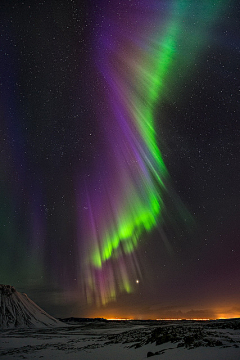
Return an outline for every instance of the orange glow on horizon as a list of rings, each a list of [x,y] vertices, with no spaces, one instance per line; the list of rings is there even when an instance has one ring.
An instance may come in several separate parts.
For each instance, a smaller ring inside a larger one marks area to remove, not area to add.
[[[106,318],[106,320],[112,321],[116,320],[117,321],[122,321],[139,320],[148,321],[146,320],[153,321],[193,321],[203,321],[220,320],[235,319],[240,318],[240,315],[230,316],[231,317],[222,315],[216,318],[164,318],[148,319],[130,318]]]
[[[224,314],[220,314],[218,318],[216,319],[220,320],[235,319],[240,318],[240,314],[232,314],[234,315],[230,314],[232,315],[227,314],[229,315]]]
[[[143,320],[148,321],[146,320],[153,321],[184,321],[182,320],[191,321],[204,321],[215,320],[217,319],[203,318],[163,318],[151,319],[147,319],[129,318],[116,318],[110,317],[112,318],[106,318],[106,320],[112,321],[116,320],[117,321],[125,320],[127,321],[134,320]]]
[[[135,317],[137,318],[130,317],[132,318],[122,317],[109,317],[97,316],[97,318],[103,318],[110,321],[125,321],[136,320],[163,321],[185,321],[183,320],[190,321],[201,321],[220,320],[235,319],[240,318],[240,314],[228,315],[230,314],[219,314],[219,316],[212,318],[154,318],[144,318],[146,319],[140,318]]]
[[[131,318],[106,318],[106,320],[113,321],[114,320],[118,321],[125,320],[123,321],[128,320],[135,320]]]
[[[160,314],[151,314],[149,317],[147,313],[140,313],[136,314],[130,312],[123,315],[119,310],[114,314],[115,311],[107,311],[102,313],[101,316],[93,314],[92,315],[93,318],[103,318],[107,320],[114,321],[114,320],[119,321],[139,320],[168,321],[184,321],[182,320],[191,321],[202,321],[219,320],[236,319],[240,319],[240,313],[238,313],[238,309],[231,304],[229,307],[225,306],[213,307],[206,307],[206,311],[204,308],[198,309],[193,309],[189,310],[188,308],[180,309],[175,310],[182,313],[178,313],[180,314],[169,313],[170,317],[166,312],[162,317],[160,312]]]
[[[207,321],[212,320],[214,319],[204,318],[165,318],[161,319],[162,318],[158,319],[155,320],[159,321],[184,321],[182,320],[191,321]]]

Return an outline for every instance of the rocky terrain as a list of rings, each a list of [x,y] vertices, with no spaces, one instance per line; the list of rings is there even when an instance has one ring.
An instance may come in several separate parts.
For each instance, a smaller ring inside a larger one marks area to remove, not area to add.
[[[223,360],[236,360],[240,358],[240,319],[216,321],[113,321],[100,320],[96,321],[88,319],[77,324],[61,327],[40,329],[2,330],[0,334],[0,355],[4,360],[41,358],[63,360],[91,360],[95,359],[102,360],[121,360],[139,360],[151,357],[163,360],[179,360],[186,359],[191,360],[200,359]]]

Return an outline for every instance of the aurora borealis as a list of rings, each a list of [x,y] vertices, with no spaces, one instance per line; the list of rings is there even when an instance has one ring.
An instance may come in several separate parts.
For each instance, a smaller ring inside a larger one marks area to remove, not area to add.
[[[220,1],[145,1],[105,1],[81,2],[68,0],[59,2],[2,2],[1,64],[1,133],[3,137],[1,153],[1,277],[1,281],[37,295],[44,304],[67,315],[70,307],[73,316],[115,316],[158,317],[191,309],[202,315],[202,309],[222,308],[223,304],[231,309],[236,307],[239,291],[237,285],[238,261],[237,200],[239,196],[237,149],[237,63],[238,56],[236,33],[238,14],[233,3]],[[213,251],[217,259],[214,266],[210,258]],[[230,169],[235,174],[230,178],[226,176]],[[223,258],[230,246],[231,252]],[[216,273],[223,280],[218,282]],[[49,296],[49,305],[44,294]]]
[[[86,237],[86,253],[89,253],[89,258],[85,259],[87,270],[83,279],[87,279],[87,297],[95,296],[96,302],[103,304],[116,299],[118,291],[132,292],[132,282],[139,277],[137,259],[128,272],[129,264],[133,261],[130,255],[134,252],[144,231],[151,231],[160,221],[163,216],[164,204],[162,193],[167,190],[166,169],[158,145],[154,122],[155,102],[161,103],[161,99],[164,95],[164,89],[171,80],[171,75],[179,64],[179,55],[176,48],[182,41],[183,28],[186,32],[185,23],[195,4],[187,2],[174,2],[164,9],[158,7],[156,2],[139,1],[130,5],[125,3],[105,6],[106,18],[104,26],[98,35],[97,44],[97,64],[105,83],[107,95],[104,97],[109,109],[101,121],[105,124],[107,142],[107,151],[113,154],[104,168],[99,171],[103,188],[98,200],[95,192],[87,185],[87,218],[83,220],[87,226],[82,233],[82,238]],[[202,37],[207,31],[219,7],[208,3],[201,5],[198,12],[198,25],[194,27],[191,23],[187,25],[190,34],[188,43],[182,45],[189,67],[203,41]],[[124,13],[131,14],[131,22],[126,16],[124,29],[122,25]],[[195,50],[191,49],[195,41]],[[105,172],[107,176],[100,175]],[[108,158],[104,153],[103,158]]]

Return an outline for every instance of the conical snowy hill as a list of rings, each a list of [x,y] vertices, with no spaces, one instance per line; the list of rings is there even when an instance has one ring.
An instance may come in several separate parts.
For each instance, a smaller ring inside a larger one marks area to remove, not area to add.
[[[61,326],[65,326],[65,325],[48,314],[39,307],[25,294],[19,292],[13,287],[9,285],[0,285],[0,328],[16,328],[14,327],[23,328],[35,328]]]

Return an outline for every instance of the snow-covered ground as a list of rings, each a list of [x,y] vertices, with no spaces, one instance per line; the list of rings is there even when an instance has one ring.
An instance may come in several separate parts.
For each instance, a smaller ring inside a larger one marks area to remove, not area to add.
[[[42,359],[73,360],[77,359],[92,360],[139,360],[149,358],[167,360],[197,360],[201,359],[214,360],[240,360],[240,320],[230,320],[205,322],[193,321],[158,322],[144,321],[134,321],[84,322],[79,324],[53,328],[37,329],[9,329],[0,331],[0,357],[5,360],[24,359]]]

